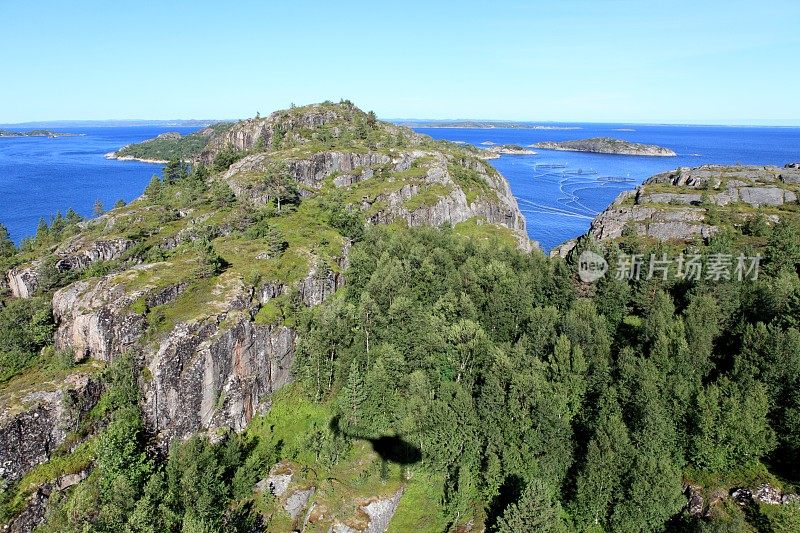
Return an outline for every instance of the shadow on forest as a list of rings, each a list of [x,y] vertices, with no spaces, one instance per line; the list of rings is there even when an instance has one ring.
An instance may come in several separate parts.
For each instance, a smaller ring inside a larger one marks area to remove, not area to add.
[[[498,519],[503,513],[507,506],[518,501],[524,488],[523,480],[519,476],[513,475],[509,475],[504,481],[499,490],[498,494],[491,503],[487,511],[487,517],[486,524],[487,530],[491,531],[495,529]]]
[[[339,422],[339,416],[337,415],[330,421],[330,429],[335,435],[339,435],[370,442],[373,450],[383,461],[404,465],[408,465],[418,463],[422,458],[420,449],[402,438],[398,436],[383,436],[375,438],[367,437],[353,433],[349,433],[341,429]]]

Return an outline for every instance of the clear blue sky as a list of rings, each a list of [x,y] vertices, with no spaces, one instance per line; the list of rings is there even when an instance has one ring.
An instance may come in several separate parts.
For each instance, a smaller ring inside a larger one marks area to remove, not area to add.
[[[347,98],[382,117],[511,119],[515,120],[746,123],[800,122],[800,0],[785,1],[493,1],[425,2],[191,1],[0,0],[0,123],[63,119],[239,118],[309,102]]]

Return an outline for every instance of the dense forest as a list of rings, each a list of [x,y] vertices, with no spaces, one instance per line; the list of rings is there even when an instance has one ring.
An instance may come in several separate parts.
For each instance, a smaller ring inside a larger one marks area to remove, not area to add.
[[[484,514],[488,528],[497,531],[662,531],[749,531],[752,524],[765,531],[797,531],[800,511],[792,505],[767,510],[727,508],[712,521],[681,515],[683,483],[700,480],[703,484],[796,479],[800,441],[800,331],[796,328],[800,309],[800,242],[796,228],[778,226],[771,232],[763,272],[757,281],[709,283],[622,282],[609,275],[593,288],[577,287],[567,263],[493,244],[479,244],[440,229],[369,228],[353,250],[347,287],[324,305],[296,316],[304,338],[295,368],[298,384],[291,393],[328,406],[338,424],[306,437],[318,449],[319,467],[346,456],[353,440],[394,436],[398,454],[419,455],[407,470],[423,470],[442,475],[441,511],[455,524],[461,515]],[[96,442],[97,463],[91,478],[52,513],[45,531],[81,530],[88,520],[97,531],[185,531],[248,530],[255,519],[248,502],[255,481],[287,452],[252,433],[231,436],[215,446],[200,437],[172,447],[164,461],[149,451],[137,409],[134,369],[127,358],[109,368],[108,428]],[[2,308],[4,364],[43,345],[50,330],[40,301],[30,300]]]

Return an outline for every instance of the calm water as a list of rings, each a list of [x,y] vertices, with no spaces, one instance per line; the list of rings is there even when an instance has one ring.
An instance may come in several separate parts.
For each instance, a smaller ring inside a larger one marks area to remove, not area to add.
[[[603,155],[539,150],[535,156],[505,156],[490,162],[506,176],[527,220],[529,234],[547,250],[586,231],[593,216],[602,210],[622,191],[633,187],[651,175],[680,166],[694,166],[706,163],[739,163],[780,165],[800,160],[800,128],[760,128],[626,125],[622,124],[581,124],[579,130],[472,129],[417,128],[421,132],[438,138],[480,145],[484,142],[526,145],[545,140],[565,140],[598,136],[608,136],[669,147],[678,153],[679,157],[665,158]],[[72,207],[85,216],[90,216],[95,200],[100,199],[107,208],[120,198],[129,201],[140,195],[152,175],[161,171],[160,165],[106,160],[104,154],[127,144],[150,138],[166,131],[192,132],[193,128],[159,127],[119,127],[115,128],[71,128],[59,130],[85,134],[79,137],[47,138],[0,138],[0,221],[8,227],[15,241],[34,234],[39,218]],[[626,182],[603,181],[604,177],[625,178]],[[565,165],[561,168],[542,168],[535,165]]]
[[[781,166],[790,162],[800,161],[800,128],[721,127],[605,124],[570,124],[575,130],[495,129],[464,129],[420,128],[416,130],[436,138],[465,142],[479,146],[486,141],[502,144],[516,144],[524,146],[546,140],[559,141],[604,136],[619,138],[635,142],[664,146],[674,150],[678,157],[648,157],[561,152],[535,149],[538,153],[530,156],[505,156],[489,162],[506,176],[526,218],[529,236],[547,250],[569,239],[585,233],[593,217],[608,206],[621,191],[633,188],[649,176],[681,166],[695,166],[708,163],[738,163]],[[603,177],[622,178],[627,182],[604,181]],[[564,168],[542,168],[535,165],[564,165]]]
[[[108,209],[119,199],[130,201],[140,195],[154,173],[160,173],[161,166],[136,162],[122,162],[104,159],[104,155],[127,144],[151,138],[166,131],[192,132],[195,128],[124,127],[120,128],[53,128],[53,130],[85,134],[78,137],[45,138],[41,137],[0,138],[0,223],[6,224],[15,242],[34,234],[40,217],[49,218],[59,210],[63,212],[72,207],[81,215],[90,216],[94,203],[98,198]]]

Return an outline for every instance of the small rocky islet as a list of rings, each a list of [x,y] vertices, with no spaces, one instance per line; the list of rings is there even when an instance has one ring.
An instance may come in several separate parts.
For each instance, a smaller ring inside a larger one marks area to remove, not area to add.
[[[655,145],[641,144],[613,138],[605,137],[597,137],[588,139],[556,142],[552,141],[540,142],[533,145],[534,148],[561,151],[571,151],[606,154],[663,157],[672,157],[677,155],[673,150]]]

